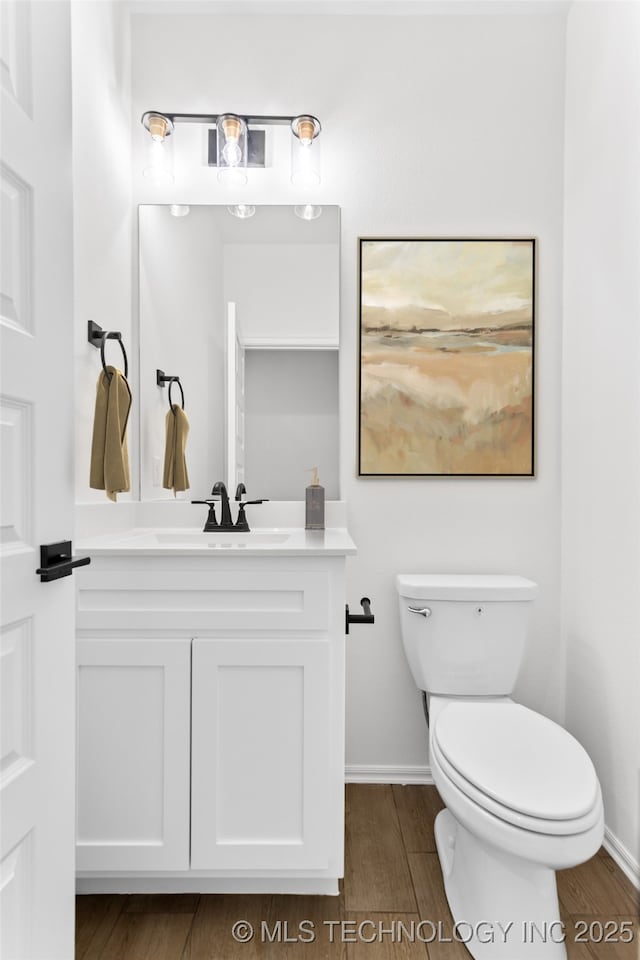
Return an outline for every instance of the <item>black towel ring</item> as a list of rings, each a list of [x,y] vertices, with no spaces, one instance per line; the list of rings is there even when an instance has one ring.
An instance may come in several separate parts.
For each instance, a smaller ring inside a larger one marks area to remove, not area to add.
[[[171,390],[174,383],[178,383],[177,384],[180,390],[181,396],[181,406],[183,410],[185,405],[184,392],[179,377],[171,377],[168,382],[169,383],[168,390],[168,395],[169,407],[174,416],[176,416],[171,397]]]
[[[109,382],[111,381],[112,377],[108,372],[105,359],[105,347],[107,339],[114,339],[119,343],[122,353],[124,361],[124,377],[128,378],[128,360],[124,345],[121,338],[120,334],[105,332],[101,335],[100,350],[101,360],[104,372]]]

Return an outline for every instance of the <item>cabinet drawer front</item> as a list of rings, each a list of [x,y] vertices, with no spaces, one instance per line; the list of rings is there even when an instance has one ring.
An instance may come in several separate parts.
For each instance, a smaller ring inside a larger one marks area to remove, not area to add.
[[[223,631],[326,631],[329,624],[330,587],[328,571],[307,571],[148,571],[117,572],[96,570],[92,574],[89,566],[78,594],[78,629],[150,629],[199,631],[213,629]]]
[[[193,643],[192,869],[241,870],[326,869],[337,830],[331,812],[329,749],[331,723],[329,693],[330,645],[325,641],[268,641],[199,639]]]
[[[78,641],[78,796],[77,867],[79,871],[184,870],[189,867],[190,731],[190,642],[184,639],[160,640],[107,639]]]

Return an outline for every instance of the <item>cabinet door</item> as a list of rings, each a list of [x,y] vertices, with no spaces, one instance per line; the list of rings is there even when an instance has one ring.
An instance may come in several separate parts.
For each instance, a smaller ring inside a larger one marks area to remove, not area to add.
[[[193,869],[283,870],[327,868],[334,831],[329,804],[329,747],[331,732],[329,685],[330,645],[328,641],[302,640],[228,640],[200,639],[193,642],[192,763],[192,828],[191,865]]]
[[[181,870],[189,867],[190,719],[190,639],[155,640],[137,639],[84,639],[78,641],[78,781],[77,867],[78,871]]]

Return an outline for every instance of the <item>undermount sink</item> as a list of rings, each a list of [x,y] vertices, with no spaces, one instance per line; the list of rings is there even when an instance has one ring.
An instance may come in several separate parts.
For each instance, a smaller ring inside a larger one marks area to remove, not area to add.
[[[162,557],[173,555],[210,556],[231,554],[268,557],[285,556],[335,555],[344,556],[354,553],[355,549],[344,528],[330,528],[326,530],[310,531],[301,526],[281,527],[260,527],[248,532],[215,530],[207,533],[195,527],[170,527],[139,527],[107,534],[101,534],[78,542],[77,547],[95,556],[114,554],[144,555]]]
[[[285,544],[291,534],[285,533],[250,531],[251,532],[209,532],[189,533],[156,533],[152,535],[159,545],[177,545],[216,548],[238,548],[263,545]]]

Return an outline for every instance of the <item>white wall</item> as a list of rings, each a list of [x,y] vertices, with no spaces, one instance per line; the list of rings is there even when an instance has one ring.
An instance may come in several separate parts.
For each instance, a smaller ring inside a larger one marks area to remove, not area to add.
[[[202,134],[195,127],[180,128],[192,149],[181,153],[176,138],[176,183],[170,191],[153,189],[141,176],[144,133],[137,120],[145,109],[276,114],[314,113],[322,119],[323,181],[308,197],[311,202],[338,203],[342,206],[340,395],[342,493],[349,503],[349,526],[360,552],[348,565],[348,599],[353,607],[365,593],[373,599],[376,626],[353,628],[348,643],[347,762],[353,767],[425,765],[428,756],[420,699],[406,666],[399,631],[393,576],[400,571],[498,571],[525,574],[541,584],[530,647],[517,692],[522,701],[555,718],[561,718],[564,686],[559,628],[559,439],[563,181],[564,15],[472,16],[208,16],[134,15],[133,21],[134,202],[227,202],[213,171],[201,166]],[[357,374],[357,236],[539,237],[537,309],[537,479],[360,479],[356,478]],[[289,182],[288,141],[274,140],[284,164],[255,174],[239,202],[293,203],[304,199]]]
[[[92,319],[105,329],[121,331],[129,360],[129,377],[134,393],[137,387],[137,338],[132,323],[132,245],[130,101],[130,24],[125,4],[95,1],[71,3],[72,29],[73,126],[75,373],[75,490],[77,502],[106,502],[105,493],[89,489],[89,469],[96,382],[101,369],[99,352],[87,343],[87,322]],[[137,419],[134,410],[129,429],[129,445],[133,491],[137,490]],[[108,343],[106,350],[106,361],[122,368],[122,357],[118,344]],[[130,500],[132,495],[122,495],[121,500]]]
[[[568,19],[565,190],[565,293],[563,331],[563,392],[562,527],[563,625],[567,650],[566,727],[580,739],[595,762],[603,788],[607,826],[626,852],[628,867],[638,875],[638,851],[640,847],[640,695],[640,577],[640,322],[640,126],[640,7],[633,3],[579,3],[574,4]]]

